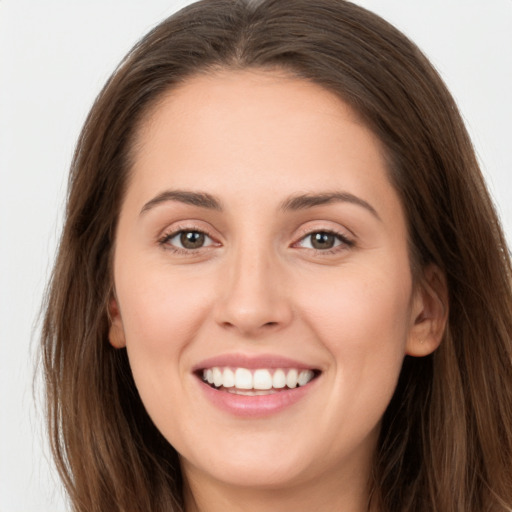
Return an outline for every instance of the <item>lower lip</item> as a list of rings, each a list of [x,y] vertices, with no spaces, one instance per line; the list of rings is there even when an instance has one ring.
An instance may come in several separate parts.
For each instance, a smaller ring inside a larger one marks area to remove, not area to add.
[[[200,379],[197,379],[207,399],[219,408],[231,414],[242,417],[263,417],[275,414],[293,405],[303,398],[314,389],[319,378],[317,377],[304,386],[277,392],[272,394],[251,396],[232,393],[225,391],[220,391],[212,387]]]

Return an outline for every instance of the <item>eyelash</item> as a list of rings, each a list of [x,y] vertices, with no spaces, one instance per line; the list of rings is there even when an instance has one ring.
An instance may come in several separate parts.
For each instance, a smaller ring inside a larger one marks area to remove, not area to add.
[[[206,249],[211,246],[219,245],[212,236],[205,230],[189,226],[187,227],[179,227],[171,232],[165,233],[162,237],[158,239],[158,244],[165,249],[181,255],[195,255],[199,251]],[[327,249],[305,248],[315,252],[315,254],[324,255],[336,254],[340,252],[351,248],[355,246],[355,242],[343,234],[333,230],[326,229],[320,230],[309,231],[302,234],[298,241],[293,243],[291,247],[297,247],[299,243],[316,234],[324,234],[334,236],[340,243],[331,248]],[[168,243],[174,238],[183,233],[197,233],[209,238],[212,242],[211,244],[193,249],[188,249],[176,246]]]
[[[195,255],[199,251],[218,244],[208,232],[202,229],[191,226],[184,227],[178,226],[175,230],[165,233],[162,237],[158,239],[158,244],[166,250],[169,250],[180,255]],[[195,249],[188,249],[176,246],[168,243],[174,238],[183,233],[197,233],[209,238],[214,243]]]
[[[308,248],[306,249],[313,250],[315,254],[326,255],[336,254],[340,252],[345,251],[354,247],[355,246],[355,242],[342,233],[333,230],[325,229],[320,229],[318,230],[308,231],[302,235],[298,241],[293,244],[293,246],[297,246],[299,243],[316,234],[321,234],[330,235],[334,236],[336,240],[341,242],[333,247],[328,249],[324,249]]]

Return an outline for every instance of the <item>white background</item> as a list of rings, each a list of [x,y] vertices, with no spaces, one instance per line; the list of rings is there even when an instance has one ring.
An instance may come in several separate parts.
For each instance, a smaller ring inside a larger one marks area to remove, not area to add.
[[[39,399],[34,397],[32,386],[38,334],[35,323],[44,287],[48,279],[60,227],[65,194],[67,172],[76,138],[95,96],[116,65],[136,40],[166,16],[189,2],[172,0],[0,0],[0,413],[0,512],[58,512],[66,509],[58,481],[52,469],[44,436],[44,423]],[[512,149],[512,0],[358,0],[360,4],[382,15],[411,37],[427,54],[441,73],[458,102],[476,146],[486,179],[497,204],[508,238],[512,241]]]

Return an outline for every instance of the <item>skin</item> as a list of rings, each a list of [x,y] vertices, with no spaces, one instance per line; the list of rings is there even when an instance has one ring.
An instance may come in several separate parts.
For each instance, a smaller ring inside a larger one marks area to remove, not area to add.
[[[346,104],[321,87],[283,74],[252,70],[199,75],[166,95],[139,129],[132,175],[120,215],[114,259],[115,296],[110,303],[112,346],[126,347],[137,387],[147,410],[161,432],[181,455],[187,511],[337,510],[355,512],[367,510],[370,473],[382,416],[394,391],[404,355],[425,356],[439,345],[446,318],[445,284],[438,270],[430,267],[417,285],[411,277],[406,221],[397,193],[391,186],[379,141]],[[204,359],[226,353],[273,354],[305,361],[322,372],[311,391],[297,403],[267,418],[241,418],[218,409],[205,398],[191,369]],[[211,194],[222,204],[222,211],[173,200],[151,201],[169,189]],[[283,209],[283,203],[295,195],[340,193],[352,195],[368,205],[342,199],[300,209]],[[202,249],[174,251],[180,237],[164,238],[180,230],[201,231],[209,235]],[[334,231],[342,236],[331,250],[312,248],[310,232]]]

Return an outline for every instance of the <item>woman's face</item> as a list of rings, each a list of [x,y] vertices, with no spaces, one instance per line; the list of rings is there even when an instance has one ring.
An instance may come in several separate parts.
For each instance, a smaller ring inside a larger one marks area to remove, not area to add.
[[[423,306],[420,292],[414,292],[410,269],[405,218],[397,194],[389,182],[380,143],[345,103],[317,85],[275,73],[259,71],[228,72],[196,77],[164,97],[139,130],[132,175],[119,219],[114,264],[116,299],[111,302],[112,327],[110,337],[113,346],[126,346],[134,378],[144,405],[158,429],[179,452],[184,473],[189,480],[208,479],[230,485],[269,487],[303,484],[318,478],[366,479],[376,444],[380,420],[393,394],[405,353],[415,353]]]

